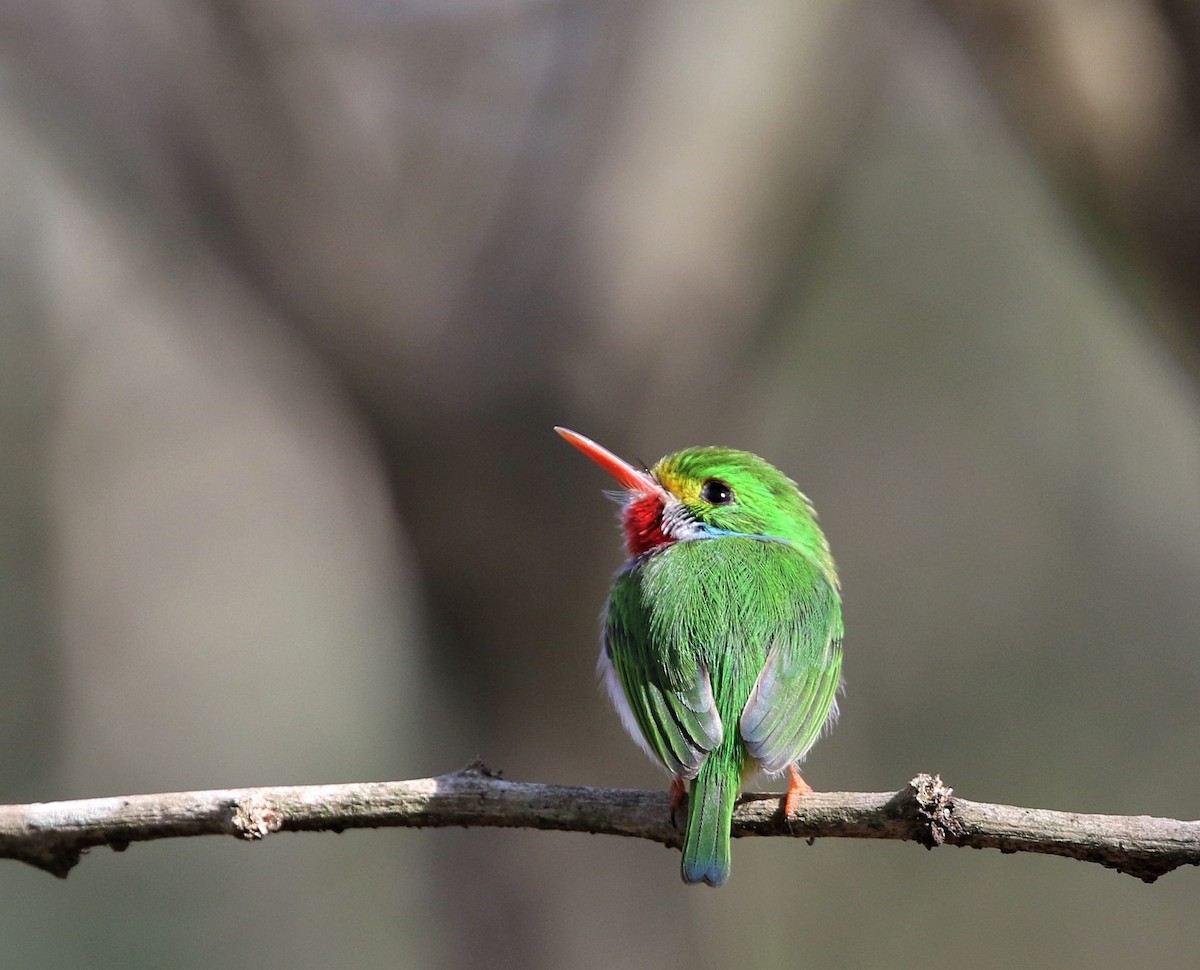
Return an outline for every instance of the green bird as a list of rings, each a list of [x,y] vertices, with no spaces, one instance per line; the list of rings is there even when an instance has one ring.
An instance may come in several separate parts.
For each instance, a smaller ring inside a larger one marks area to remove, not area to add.
[[[691,448],[666,456],[649,469],[636,468],[584,436],[561,427],[554,430],[607,471],[621,484],[622,519],[628,557],[616,575],[607,603],[598,671],[629,735],[655,760],[672,772],[673,817],[687,793],[688,813],[681,868],[683,882],[721,886],[729,878],[731,818],[740,787],[757,771],[790,774],[783,810],[789,816],[808,787],[797,767],[836,714],[841,678],[843,629],[838,579],[826,538],[819,527],[812,506],[793,481],[763,459],[743,451],[714,447]]]

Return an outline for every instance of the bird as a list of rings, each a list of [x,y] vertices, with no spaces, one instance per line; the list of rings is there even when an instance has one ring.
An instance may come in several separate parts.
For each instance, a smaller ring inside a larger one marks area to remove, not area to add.
[[[837,717],[842,680],[843,626],[839,580],[829,547],[810,501],[782,471],[752,453],[723,447],[691,447],[663,457],[650,468],[634,466],[580,433],[556,426],[558,434],[609,473],[618,482],[626,558],[615,574],[604,611],[598,674],[628,734],[654,760],[671,772],[672,821],[687,800],[680,876],[686,884],[724,885],[730,874],[732,815],[740,789],[758,772],[790,776],[781,811],[789,818],[810,788],[798,770],[806,754]]]

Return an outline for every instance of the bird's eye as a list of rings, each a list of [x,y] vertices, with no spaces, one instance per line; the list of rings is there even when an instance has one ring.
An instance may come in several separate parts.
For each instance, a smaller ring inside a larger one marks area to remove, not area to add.
[[[709,505],[717,506],[731,504],[734,500],[734,492],[730,485],[718,479],[710,478],[703,483],[700,493],[700,498]]]

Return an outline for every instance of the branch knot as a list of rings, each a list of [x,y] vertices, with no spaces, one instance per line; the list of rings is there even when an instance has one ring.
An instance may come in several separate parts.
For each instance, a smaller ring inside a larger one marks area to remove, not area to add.
[[[272,833],[280,830],[283,820],[278,811],[268,802],[246,797],[234,803],[231,818],[231,824],[236,836],[245,840],[260,840]]]
[[[920,773],[909,782],[908,789],[916,804],[916,813],[919,826],[916,841],[930,849],[945,843],[948,837],[961,835],[961,828],[954,814],[953,788],[944,785],[939,775]]]

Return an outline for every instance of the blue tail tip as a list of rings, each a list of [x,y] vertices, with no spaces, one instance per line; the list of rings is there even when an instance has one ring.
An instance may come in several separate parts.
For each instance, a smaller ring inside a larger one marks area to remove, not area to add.
[[[730,870],[728,865],[722,865],[714,861],[706,862],[691,862],[685,861],[681,868],[681,875],[684,882],[689,885],[703,883],[715,888],[724,885],[729,878]]]

